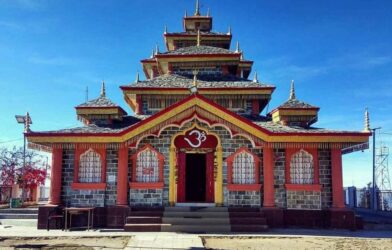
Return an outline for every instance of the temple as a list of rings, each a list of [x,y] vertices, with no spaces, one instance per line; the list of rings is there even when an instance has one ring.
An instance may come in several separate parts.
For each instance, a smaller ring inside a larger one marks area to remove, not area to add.
[[[287,101],[264,116],[260,115],[266,108],[276,87],[271,84],[260,82],[256,73],[251,75],[253,61],[246,59],[238,42],[232,47],[232,29],[222,33],[212,31],[213,19],[209,13],[202,14],[197,1],[194,14],[183,16],[183,32],[171,32],[165,27],[164,31],[165,51],[160,51],[157,45],[150,57],[140,60],[146,80],[140,80],[138,74],[134,82],[120,86],[124,99],[129,106],[131,115],[109,99],[103,82],[99,97],[75,107],[77,118],[83,123],[80,127],[51,131],[28,131],[26,135],[31,148],[50,150],[52,154],[51,188],[49,204],[40,208],[38,227],[45,228],[48,212],[56,206],[95,207],[94,220],[95,226],[124,228],[130,231],[181,231],[185,225],[197,225],[197,218],[214,214],[208,221],[214,225],[200,224],[218,231],[258,231],[269,227],[298,226],[315,227],[355,228],[357,221],[353,212],[345,208],[343,193],[342,166],[342,154],[366,146],[370,135],[368,118],[364,131],[338,131],[315,127],[318,117],[319,107],[305,103],[298,98],[293,80]],[[197,216],[186,217],[186,212],[191,212],[199,207]],[[175,221],[181,221],[178,217],[185,220],[184,224],[176,227]],[[225,226],[213,228],[220,223],[226,223]],[[220,217],[230,218],[223,222]]]

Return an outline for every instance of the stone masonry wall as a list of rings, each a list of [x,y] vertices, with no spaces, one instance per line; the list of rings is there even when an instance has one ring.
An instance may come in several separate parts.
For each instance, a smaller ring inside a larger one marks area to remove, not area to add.
[[[321,187],[321,205],[322,209],[326,209],[331,207],[332,203],[332,186],[331,165],[331,151],[329,150],[319,150],[318,152],[319,164],[319,176]]]
[[[116,189],[117,183],[107,183],[107,187],[106,190],[76,190],[71,188],[71,184],[73,183],[74,173],[74,160],[75,154],[73,149],[63,150],[62,175],[62,183],[61,198],[63,202],[66,206],[85,207],[93,206],[96,207],[103,207],[106,205],[114,205],[116,202]],[[117,150],[107,150],[107,171],[106,175],[107,177],[112,174],[116,175],[117,171]]]
[[[208,128],[205,124],[197,122],[200,127],[208,131],[216,133],[220,137],[223,150],[223,181],[224,205],[231,206],[260,206],[261,202],[260,192],[248,193],[244,194],[232,193],[227,190],[227,169],[226,158],[237,150],[242,147],[247,147],[254,153],[260,157],[260,180],[263,181],[262,172],[262,150],[257,149],[253,149],[250,141],[246,138],[238,136],[234,138],[231,138],[229,133],[225,128],[221,127]],[[181,131],[188,129],[195,123],[193,122],[189,122],[181,128],[173,127],[169,127],[163,130],[158,138],[153,136],[146,137],[141,140],[138,146],[140,148],[147,144],[151,145],[162,154],[165,156],[164,167],[164,187],[161,194],[161,201],[155,194],[155,197],[145,196],[147,193],[140,194],[140,191],[130,190],[130,206],[141,205],[158,205],[159,203],[164,206],[169,206],[169,154],[171,139],[174,135]],[[130,155],[134,154],[137,150],[135,149],[130,150]],[[245,199],[250,201],[243,202],[244,198]],[[130,169],[132,164],[130,163]]]
[[[131,189],[130,192],[130,202],[131,206],[143,206],[143,207],[147,206],[151,206],[153,207],[158,206],[162,206],[162,189]]]
[[[287,204],[286,203],[286,199],[285,178],[285,150],[283,149],[275,149],[274,152],[275,163],[274,170],[274,181],[275,199],[275,203],[278,208],[286,208]]]
[[[106,187],[105,198],[106,202],[105,205],[114,205],[116,204],[117,196],[117,183],[118,161],[118,151],[116,150],[107,150],[106,161]]]
[[[321,196],[319,191],[296,191],[288,190],[287,193],[287,208],[290,209],[310,209],[312,210],[321,209]]]

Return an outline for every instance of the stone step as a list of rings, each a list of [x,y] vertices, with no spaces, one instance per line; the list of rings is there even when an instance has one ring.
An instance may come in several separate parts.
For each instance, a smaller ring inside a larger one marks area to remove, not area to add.
[[[229,212],[229,214],[230,218],[237,217],[248,217],[259,218],[263,218],[266,216],[263,213],[259,212]]]
[[[160,217],[155,217],[137,216],[128,216],[126,219],[126,224],[161,224],[162,222],[162,218]]]
[[[267,223],[266,218],[258,217],[231,217],[230,220],[231,225],[267,225]]]
[[[160,232],[162,224],[125,224],[124,227],[124,231],[131,232]],[[169,224],[168,226],[170,226]]]
[[[165,217],[161,219],[164,224],[179,225],[202,225],[206,226],[213,225],[230,225],[230,219],[228,218],[201,218],[185,218],[169,217]]]
[[[216,207],[216,204],[214,203],[200,203],[196,202],[194,203],[176,203],[175,207]]]
[[[36,229],[37,227],[37,219],[0,219],[0,224],[5,227],[10,226],[17,226],[30,227]]]
[[[228,212],[228,208],[226,207],[167,207],[166,209],[165,207],[165,212]]]
[[[38,214],[7,214],[3,213],[5,214],[0,214],[0,219],[36,219],[38,218]]]
[[[228,210],[230,212],[259,212],[261,211],[260,208],[244,207],[229,207]]]
[[[171,212],[165,211],[163,215],[163,217],[170,217],[189,218],[211,218],[222,217],[227,218],[229,217],[229,213],[225,212],[196,212],[198,211],[192,212],[185,212],[187,211],[179,212]]]
[[[202,225],[170,225],[163,224],[161,228],[162,233],[163,232],[174,232],[195,233],[226,233],[231,232],[231,228],[230,225],[208,225],[210,226]]]
[[[268,225],[231,225],[231,232],[263,232],[268,231]]]
[[[128,213],[128,216],[147,217],[161,217],[163,216],[163,212],[159,211],[130,211],[132,212]]]
[[[38,214],[38,208],[9,208],[5,209],[0,209],[0,215],[3,214]]]

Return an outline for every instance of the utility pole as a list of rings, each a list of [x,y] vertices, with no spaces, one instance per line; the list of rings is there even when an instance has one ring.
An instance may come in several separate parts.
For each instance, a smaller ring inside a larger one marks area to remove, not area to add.
[[[373,204],[372,208],[373,210],[377,210],[377,201],[376,184],[376,167],[375,154],[376,146],[375,148],[376,142],[376,130],[382,129],[380,128],[382,127],[379,127],[371,129],[373,137],[373,173],[372,190],[372,204]]]

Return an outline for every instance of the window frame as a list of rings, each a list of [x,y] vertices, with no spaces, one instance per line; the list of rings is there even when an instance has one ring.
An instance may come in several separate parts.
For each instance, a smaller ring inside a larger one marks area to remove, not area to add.
[[[291,149],[286,149],[285,166],[285,179],[286,185],[285,183],[286,190],[297,191],[321,191],[321,186],[319,183],[319,170],[318,149],[316,148],[289,148]],[[313,183],[311,184],[300,184],[292,183],[291,180],[291,160],[293,156],[297,153],[301,151],[301,150],[305,151],[313,157]]]
[[[164,186],[163,173],[165,156],[162,154],[151,145],[147,144],[141,148],[137,151],[131,156],[132,166],[132,175],[131,180],[129,183],[129,187],[132,189],[162,189]],[[137,162],[137,158],[139,154],[147,149],[153,151],[157,154],[158,160],[158,182],[140,182],[136,181]]]
[[[232,154],[226,159],[227,165],[227,169],[228,173],[227,178],[227,189],[230,191],[261,191],[260,176],[260,159],[256,154],[252,153],[249,149],[245,147],[242,147]],[[254,173],[255,183],[249,184],[237,184],[233,183],[233,165],[235,157],[239,154],[245,152],[253,156],[254,160]]]
[[[100,148],[102,147],[95,147],[83,148],[76,146],[75,150],[74,167],[74,172],[73,183],[71,184],[71,188],[77,190],[102,190],[106,189],[106,147]],[[101,160],[101,181],[99,182],[79,182],[79,171],[81,156],[90,150],[95,151],[100,156]]]

